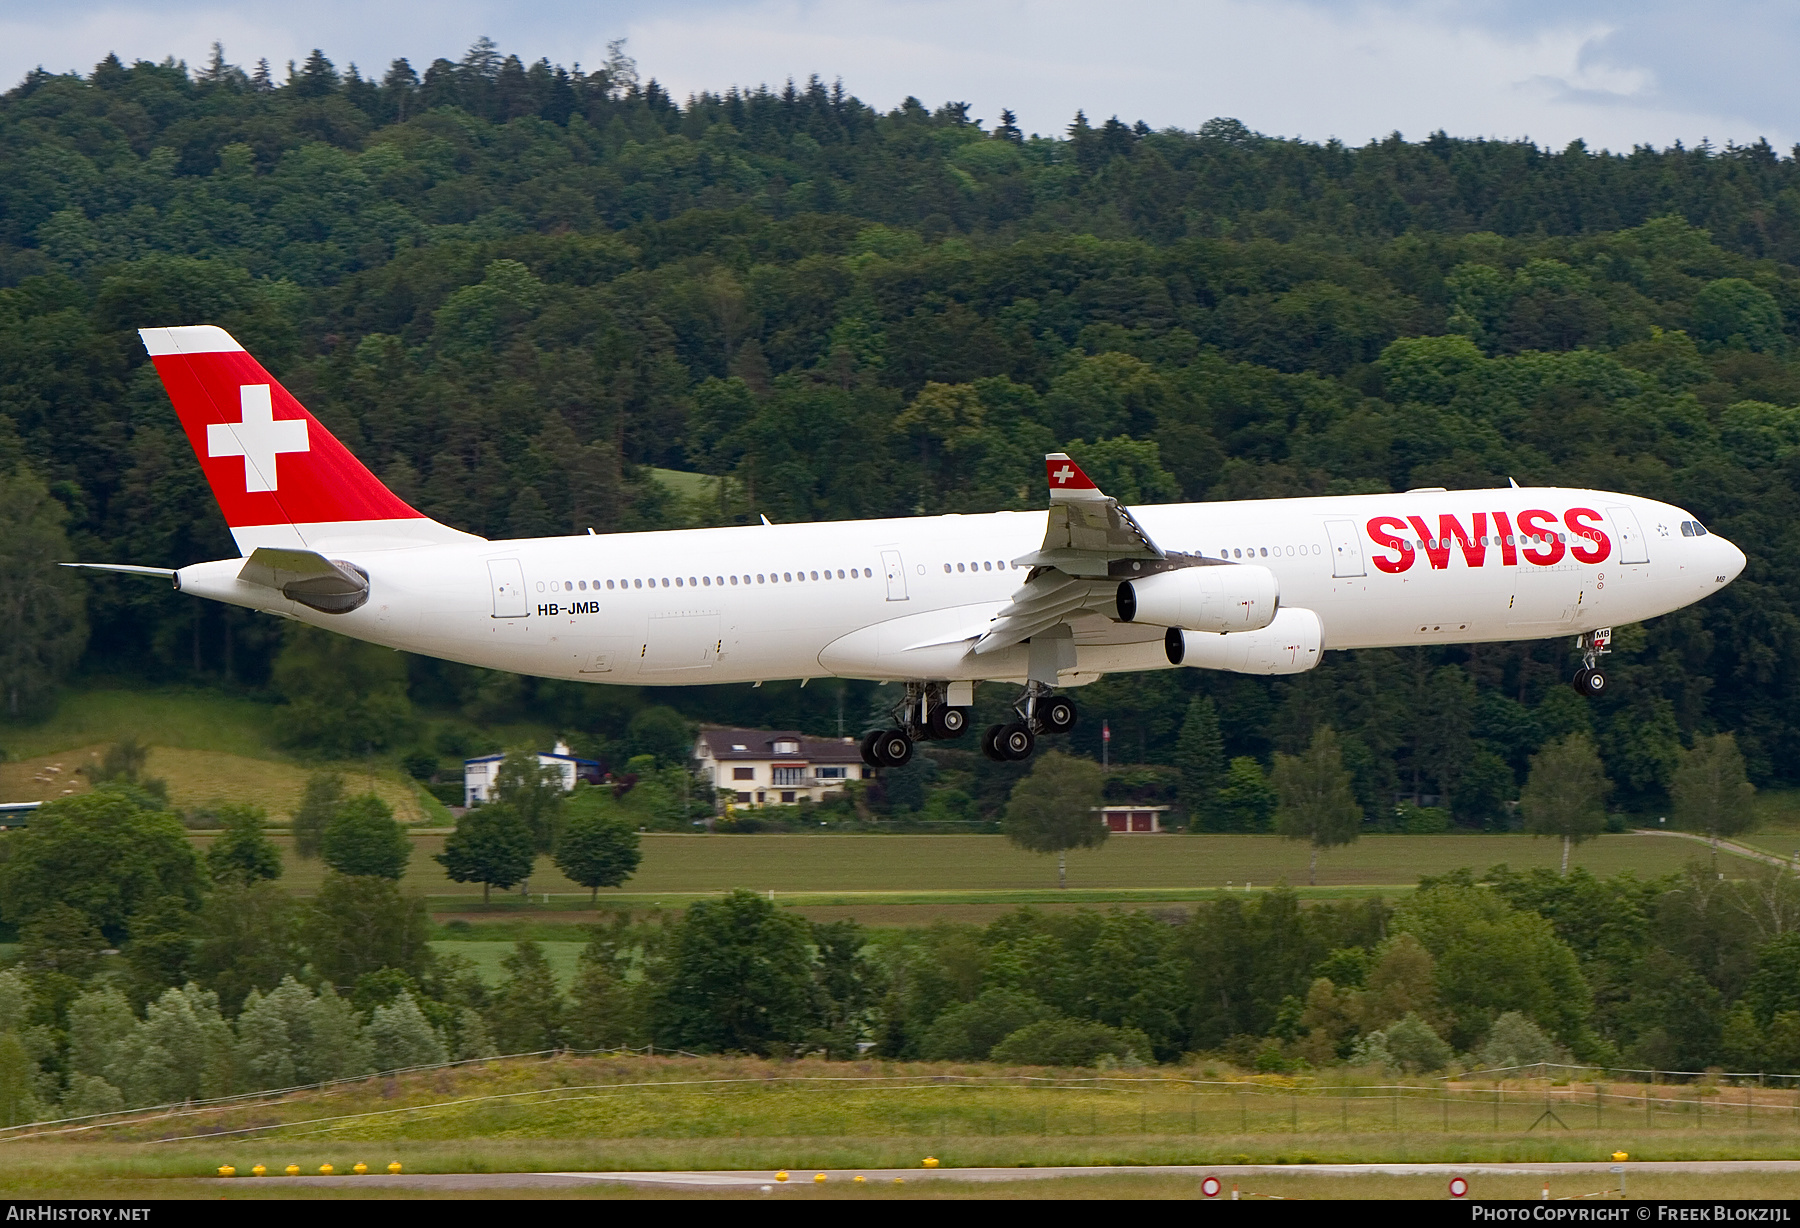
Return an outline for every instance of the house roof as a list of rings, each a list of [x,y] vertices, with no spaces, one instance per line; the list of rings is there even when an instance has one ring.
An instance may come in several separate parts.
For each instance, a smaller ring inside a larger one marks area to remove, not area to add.
[[[717,760],[769,760],[799,763],[861,763],[861,753],[855,739],[813,739],[791,730],[706,729],[699,733],[699,742],[707,757]],[[798,743],[798,751],[778,753],[774,744],[781,741]]]
[[[540,761],[548,759],[572,763],[578,765],[600,766],[599,761],[551,752],[539,752],[537,756]],[[465,766],[478,763],[502,761],[507,756],[503,753],[464,759]]]

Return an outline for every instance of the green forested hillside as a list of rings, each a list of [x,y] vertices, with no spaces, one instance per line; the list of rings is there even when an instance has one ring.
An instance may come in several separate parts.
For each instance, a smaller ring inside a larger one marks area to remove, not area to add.
[[[1089,688],[1087,711],[1111,720],[1118,757],[1168,762],[1196,694],[1216,700],[1227,757],[1298,749],[1321,720],[1338,724],[1369,806],[1399,790],[1448,793],[1464,819],[1489,817],[1546,737],[1591,726],[1622,803],[1659,805],[1678,747],[1697,733],[1734,730],[1760,783],[1800,781],[1795,489],[1800,457],[1800,163],[1763,145],[1606,153],[1434,136],[1354,147],[1266,138],[1229,119],[1163,132],[1082,117],[1053,139],[974,120],[960,103],[878,112],[824,83],[675,100],[620,56],[591,75],[503,56],[484,41],[461,60],[363,78],[317,54],[282,83],[229,66],[102,62],[88,77],[32,74],[0,103],[0,461],[30,470],[66,512],[68,550],[87,558],[179,566],[232,548],[133,329],[209,321],[231,329],[380,475],[428,514],[490,536],[1037,506],[1042,452],[1065,446],[1126,499],[1207,499],[1543,481],[1621,489],[1680,502],[1747,550],[1746,575],[1709,602],[1625,634],[1604,701],[1574,698],[1566,643],[1335,655],[1314,674],[1278,682],[1181,672]],[[100,579],[85,589],[87,637],[10,654],[6,684],[24,712],[48,702],[59,669],[262,687],[279,637],[267,621],[173,597],[155,585]],[[776,720],[836,732],[840,695],[831,687],[639,697],[507,681],[418,661],[411,698],[495,716],[525,709],[608,738],[649,698],[713,719]],[[649,475],[652,466],[730,476],[716,498],[681,498]],[[1463,764],[1488,764],[1482,796],[1457,797]],[[853,688],[848,720],[857,725],[873,694]],[[1098,754],[1098,718],[1073,743]]]

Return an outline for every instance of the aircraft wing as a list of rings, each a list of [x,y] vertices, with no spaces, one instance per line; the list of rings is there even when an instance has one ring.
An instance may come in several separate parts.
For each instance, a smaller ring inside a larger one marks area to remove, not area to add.
[[[1167,556],[1123,505],[1106,494],[1064,453],[1051,453],[1045,458],[1051,501],[1042,548],[1013,561],[1031,568],[1027,581],[976,640],[972,650],[979,656],[1016,645],[1051,627],[1085,614],[1100,614],[1112,608],[1120,580],[1141,572],[1143,564],[1164,564]],[[1132,562],[1139,565],[1122,574],[1118,565]]]
[[[1039,551],[1014,561],[1031,567],[1055,567],[1070,575],[1106,576],[1113,562],[1120,559],[1163,559],[1165,555],[1125,507],[1102,491],[1065,453],[1051,453],[1045,458],[1051,501],[1044,544]]]

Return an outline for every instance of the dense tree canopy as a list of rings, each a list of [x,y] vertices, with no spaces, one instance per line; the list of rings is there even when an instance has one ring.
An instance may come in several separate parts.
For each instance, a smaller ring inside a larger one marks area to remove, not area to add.
[[[129,788],[107,786],[55,801],[33,814],[29,828],[8,836],[0,866],[0,911],[8,922],[27,925],[39,912],[61,905],[81,913],[90,924],[117,940],[126,932],[126,920],[141,907],[168,895],[197,906],[206,880],[199,857],[175,814],[147,807]]]
[[[1620,633],[1607,697],[1579,704],[1557,687],[1571,667],[1561,642],[1332,655],[1314,674],[1279,682],[1181,673],[1091,687],[1086,710],[1111,715],[1118,757],[1169,763],[1194,698],[1215,702],[1223,756],[1195,743],[1190,784],[1237,760],[1300,752],[1329,718],[1367,815],[1435,797],[1466,824],[1501,823],[1534,751],[1580,728],[1592,735],[1622,806],[1660,806],[1684,744],[1731,730],[1754,782],[1794,782],[1799,771],[1800,356],[1800,162],[1766,145],[1599,151],[1433,135],[1350,146],[1265,137],[1227,118],[1159,132],[1113,120],[1043,137],[979,123],[961,103],[877,110],[820,81],[675,99],[619,56],[588,74],[507,55],[483,40],[464,57],[362,77],[316,53],[282,82],[231,66],[101,62],[88,76],[33,73],[0,100],[0,470],[26,465],[65,508],[70,549],[88,558],[176,566],[233,549],[132,329],[209,321],[229,327],[391,486],[433,517],[489,536],[1038,506],[1036,456],[1063,445],[1122,496],[1209,499],[1543,481],[1621,489],[1678,502],[1749,551],[1746,575],[1705,604]],[[279,672],[293,740],[340,754],[405,744],[408,700],[489,721],[530,713],[627,744],[639,707],[667,701],[688,716],[836,733],[845,691],[787,686],[642,697],[419,661],[336,700],[307,686],[319,648],[295,642]],[[282,641],[273,621],[182,598],[136,578],[100,576],[88,585],[89,669],[263,686]],[[697,494],[657,478],[656,466],[717,476]],[[1265,806],[1215,807],[1219,825],[1268,823]],[[1011,778],[996,768],[974,793],[991,815]],[[1067,742],[1097,757],[1097,720]],[[1232,787],[1254,802],[1251,773],[1231,767]]]

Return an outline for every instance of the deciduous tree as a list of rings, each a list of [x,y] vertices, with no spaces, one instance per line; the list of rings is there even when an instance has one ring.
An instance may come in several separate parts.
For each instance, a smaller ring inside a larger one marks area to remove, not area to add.
[[[115,942],[125,938],[127,918],[146,902],[176,894],[193,906],[199,905],[204,881],[198,856],[177,818],[167,812],[147,809],[127,790],[109,786],[49,803],[34,814],[29,827],[6,837],[7,857],[0,864],[0,917],[21,925],[58,902],[76,908]]]
[[[447,875],[455,882],[480,882],[483,886],[483,903],[488,904],[492,886],[505,890],[529,877],[536,857],[530,834],[514,806],[504,802],[494,802],[466,811],[457,821],[456,829],[446,839],[443,853],[432,856],[444,867]]]
[[[1069,849],[1098,847],[1110,833],[1099,812],[1105,778],[1098,763],[1049,750],[1038,757],[1031,773],[1014,785],[1001,826],[1009,841],[1030,852],[1057,855],[1058,888],[1066,888],[1066,855]]]
[[[1604,799],[1609,786],[1591,738],[1578,731],[1552,743],[1532,757],[1530,774],[1519,804],[1526,832],[1561,837],[1563,843],[1561,873],[1567,874],[1571,846],[1603,832],[1605,823]]]
[[[315,772],[308,777],[302,799],[292,816],[292,833],[296,855],[303,859],[318,857],[324,831],[344,798],[344,780],[341,774],[333,772]]]
[[[223,830],[206,851],[206,861],[215,883],[244,883],[279,878],[283,870],[279,851],[263,833],[266,814],[260,807],[241,804],[228,804],[217,809]]]
[[[591,902],[596,902],[599,887],[619,887],[635,872],[641,860],[638,832],[630,824],[615,816],[581,812],[568,820],[554,856],[555,863],[569,880],[591,889]]]
[[[53,701],[55,687],[84,651],[88,635],[83,582],[76,574],[56,564],[72,560],[64,530],[67,512],[35,474],[23,466],[5,467],[5,452],[0,450],[0,574],[7,578],[0,590],[0,709],[13,718],[43,712]]]
[[[556,847],[565,800],[562,772],[560,766],[541,764],[536,753],[527,749],[511,752],[503,760],[496,774],[493,787],[494,799],[509,806],[528,835],[535,852],[547,853]]]
[[[1708,834],[1715,866],[1719,838],[1733,836],[1749,829],[1755,821],[1754,804],[1755,787],[1747,781],[1743,758],[1731,733],[1696,737],[1693,748],[1683,751],[1669,788],[1676,822],[1687,829]]]
[[[1310,841],[1309,884],[1315,885],[1319,850],[1353,842],[1359,837],[1363,816],[1352,792],[1350,773],[1344,769],[1337,734],[1328,725],[1317,729],[1306,752],[1299,756],[1277,754],[1272,782],[1278,798],[1275,819],[1276,832],[1289,839]]]
[[[353,797],[340,804],[321,835],[320,850],[326,864],[341,875],[378,877],[397,880],[403,875],[411,853],[411,843],[403,826],[393,818],[392,809],[377,795],[370,793]]]
[[[813,958],[807,921],[742,888],[721,899],[693,903],[669,939],[668,948],[653,977],[660,988],[653,1010],[654,1041],[659,1045],[705,1052],[771,1053],[800,1038],[811,1019]]]

